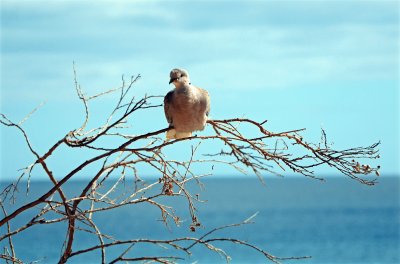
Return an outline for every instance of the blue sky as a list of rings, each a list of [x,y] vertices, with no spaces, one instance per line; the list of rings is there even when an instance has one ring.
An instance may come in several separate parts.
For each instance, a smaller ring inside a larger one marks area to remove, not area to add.
[[[135,89],[138,94],[164,94],[172,87],[168,85],[169,71],[176,66],[189,70],[193,84],[208,89],[212,97],[211,118],[246,117],[258,120],[269,119],[268,128],[274,132],[305,127],[304,139],[318,141],[321,126],[328,131],[328,136],[337,148],[367,145],[382,140],[380,165],[384,174],[399,174],[399,1],[131,1],[16,1],[2,0],[1,5],[1,112],[16,121],[21,119],[41,102],[47,103],[24,124],[35,147],[42,153],[69,130],[80,125],[82,107],[75,94],[73,83],[72,62],[76,62],[79,81],[89,95],[120,85],[121,74],[128,76],[140,73],[142,77]],[[16,170],[27,165],[33,158],[28,152],[20,136],[14,131],[1,127],[1,178],[11,178],[17,175]],[[148,112],[146,120],[132,125],[135,132],[158,129],[166,126],[162,109]],[[96,115],[104,114],[104,107],[112,102],[112,98],[106,98],[101,104],[93,106]],[[61,162],[53,161],[61,176],[64,166]],[[80,161],[84,156],[77,153],[70,160]],[[329,168],[320,170],[324,174],[335,174]],[[219,173],[228,173],[222,169]]]

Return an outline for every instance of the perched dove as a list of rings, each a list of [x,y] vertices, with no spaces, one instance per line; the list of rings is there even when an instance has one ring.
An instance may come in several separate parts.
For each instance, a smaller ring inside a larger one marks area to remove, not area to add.
[[[210,100],[208,92],[205,90],[195,86],[190,83],[189,75],[187,71],[182,69],[173,69],[170,73],[170,79],[169,84],[174,83],[175,89],[167,93],[167,94],[164,98],[164,109],[166,118],[170,126],[174,127],[168,131],[166,135],[166,139],[176,139],[190,137],[193,131],[203,130],[206,124],[206,123],[210,109]]]

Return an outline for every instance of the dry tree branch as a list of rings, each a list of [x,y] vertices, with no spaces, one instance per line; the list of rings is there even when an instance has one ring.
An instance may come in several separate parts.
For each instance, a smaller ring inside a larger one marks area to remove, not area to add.
[[[5,255],[3,255],[7,257],[7,264],[9,259],[10,260],[14,262],[18,262],[16,257],[15,254],[14,246],[12,240],[12,236],[8,236],[9,250],[10,248],[11,254],[6,254],[8,253],[8,249],[7,252],[5,249]],[[2,201],[0,201],[0,206],[5,217],[6,215],[7,217],[7,213]],[[11,229],[10,224],[11,223],[7,222],[7,232],[10,233],[11,233]]]
[[[223,164],[243,173],[252,172],[262,181],[266,173],[279,175],[286,170],[319,180],[324,180],[316,175],[314,169],[323,166],[329,166],[348,177],[366,185],[374,185],[379,174],[379,166],[375,167],[361,162],[367,159],[379,159],[378,148],[379,142],[366,147],[360,147],[337,150],[328,143],[326,131],[322,129],[320,143],[307,142],[302,135],[306,129],[298,129],[280,132],[269,131],[267,121],[258,122],[248,118],[236,118],[220,120],[207,120],[212,132],[186,138],[168,141],[161,139],[169,128],[163,128],[141,134],[133,135],[127,133],[126,126],[130,118],[139,111],[160,107],[160,96],[146,96],[138,100],[132,94],[134,85],[139,79],[141,75],[133,76],[126,82],[123,76],[121,86],[93,95],[85,95],[78,81],[74,64],[74,82],[78,97],[84,108],[84,121],[80,127],[69,131],[43,154],[35,151],[27,133],[22,126],[26,120],[32,116],[34,110],[18,123],[12,121],[4,114],[0,114],[0,123],[5,126],[15,128],[20,132],[34,158],[32,164],[26,167],[16,182],[5,187],[0,196],[0,202],[5,216],[0,221],[0,226],[7,225],[7,230],[0,237],[0,241],[8,238],[9,244],[0,258],[15,263],[21,263],[16,256],[12,239],[17,234],[25,232],[34,226],[66,223],[65,238],[59,263],[66,263],[70,258],[100,249],[102,264],[107,262],[107,248],[128,245],[128,247],[109,263],[141,261],[150,261],[162,263],[173,263],[183,259],[179,252],[190,256],[192,247],[202,246],[221,255],[229,262],[229,253],[215,246],[215,242],[235,243],[250,248],[263,255],[268,260],[276,263],[290,259],[301,259],[306,257],[279,258],[250,243],[236,238],[209,237],[221,229],[240,227],[251,222],[252,217],[240,223],[214,228],[198,238],[194,237],[185,237],[163,240],[141,238],[121,240],[101,231],[102,227],[96,220],[96,215],[102,212],[109,212],[118,208],[145,204],[158,210],[166,227],[171,220],[176,226],[183,223],[174,207],[166,203],[172,198],[184,200],[187,204],[190,221],[188,228],[194,232],[202,225],[197,216],[197,206],[201,201],[188,186],[192,183],[202,189],[201,178],[211,174],[207,172],[196,172],[195,164]],[[14,199],[17,195],[18,183],[26,176],[30,180],[32,169],[38,165],[53,185],[38,198],[19,206],[11,205],[11,213],[7,214],[3,204],[9,195]],[[48,165],[48,158],[59,158],[56,150],[62,147],[86,150],[90,150],[91,155],[64,175]],[[109,116],[105,118],[102,125],[90,128],[90,107],[93,100],[109,94],[117,94],[116,102]],[[164,256],[140,256],[130,250],[136,244],[148,244],[168,247],[172,255]],[[88,177],[77,195],[67,195],[62,189],[79,174],[84,173],[96,165],[97,172]],[[191,152],[187,160],[183,161],[172,159],[166,155],[166,149],[173,148],[180,144],[189,144]],[[97,244],[85,249],[74,249],[75,241],[78,233],[84,233],[96,237]],[[14,222],[15,218],[25,212],[33,212],[34,217],[12,230],[10,224]],[[213,149],[222,149],[213,153],[202,153],[200,146],[209,142],[213,143]],[[143,167],[157,176],[157,179],[142,179]],[[103,144],[108,140],[114,140],[120,144],[114,147],[108,147]],[[373,178],[365,176],[373,173],[377,174]]]
[[[22,264],[24,263],[20,260],[11,256],[7,253],[5,254],[0,254],[0,259],[3,259],[7,262],[5,263],[9,263],[8,261],[10,261],[10,263],[16,264]]]

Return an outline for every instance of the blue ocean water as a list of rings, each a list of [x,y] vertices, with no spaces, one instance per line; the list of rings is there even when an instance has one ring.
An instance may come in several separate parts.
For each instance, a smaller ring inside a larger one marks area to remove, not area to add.
[[[282,257],[299,256],[312,256],[312,259],[287,261],[283,263],[400,263],[400,223],[399,178],[391,177],[382,177],[378,185],[371,187],[363,185],[346,178],[329,178],[324,182],[303,178],[299,179],[291,178],[267,178],[265,187],[255,178],[220,178],[202,180],[206,189],[197,191],[205,202],[197,205],[199,219],[202,225],[194,234],[189,229],[190,222],[187,203],[179,199],[173,198],[162,201],[175,207],[177,213],[184,221],[180,227],[174,227],[172,223],[168,229],[160,220],[160,212],[148,206],[131,206],[100,214],[94,219],[102,231],[120,239],[142,238],[165,239],[186,236],[201,236],[212,228],[242,221],[257,212],[254,224],[219,231],[212,237],[230,237],[245,240],[261,248],[274,255]],[[15,236],[14,241],[17,255],[26,262],[39,260],[39,263],[56,263],[59,259],[61,247],[65,236],[65,224],[40,225]],[[266,259],[254,250],[230,243],[217,243],[217,245],[232,257],[232,263],[267,263]],[[225,263],[225,259],[203,247],[199,246],[192,249],[192,256],[181,255],[185,260],[178,263]],[[153,246],[134,246],[129,256],[174,255],[166,249]],[[97,251],[71,258],[68,263],[100,263],[100,252]],[[73,251],[93,246],[97,242],[92,236],[80,234],[76,237]],[[32,182],[30,196],[36,197],[43,193],[49,185],[43,182]],[[120,248],[109,248],[105,256],[109,262],[128,246]],[[82,182],[73,182],[63,188],[67,192],[73,192],[82,187]],[[29,220],[29,215],[23,214],[13,222],[14,226]],[[6,241],[1,241],[0,246],[4,246]]]

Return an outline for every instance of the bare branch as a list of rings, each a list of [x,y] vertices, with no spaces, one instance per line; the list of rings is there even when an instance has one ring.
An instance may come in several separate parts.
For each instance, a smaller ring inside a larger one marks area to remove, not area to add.
[[[91,96],[85,95],[78,81],[74,63],[73,69],[75,89],[84,106],[84,121],[79,128],[71,130],[41,154],[34,149],[26,131],[22,126],[32,115],[36,108],[19,123],[12,122],[5,114],[0,114],[0,124],[18,129],[34,157],[31,164],[25,167],[17,177],[15,182],[5,187],[0,196],[0,202],[4,215],[0,222],[0,226],[6,225],[6,233],[0,236],[0,241],[8,239],[8,248],[0,255],[0,259],[14,263],[23,263],[18,259],[12,239],[16,234],[22,233],[34,226],[49,225],[66,222],[65,238],[59,263],[65,263],[75,256],[100,249],[102,263],[145,261],[164,263],[173,263],[183,259],[181,252],[190,257],[192,247],[202,246],[230,261],[229,252],[225,252],[222,247],[217,247],[221,242],[238,244],[251,249],[264,256],[266,260],[276,263],[287,260],[309,258],[307,257],[278,257],[253,244],[236,238],[214,237],[215,233],[223,229],[240,227],[251,223],[256,214],[239,223],[227,225],[209,230],[199,237],[184,237],[161,240],[142,238],[123,240],[104,233],[95,216],[101,212],[110,212],[118,208],[143,204],[157,209],[166,227],[184,225],[193,232],[204,226],[197,217],[197,205],[203,201],[187,187],[192,183],[201,190],[203,186],[201,178],[211,175],[216,164],[228,166],[242,173],[254,173],[262,182],[265,174],[281,175],[287,171],[315,179],[324,180],[313,171],[322,166],[327,166],[340,173],[363,184],[374,185],[379,174],[380,167],[364,163],[379,158],[379,142],[366,147],[355,147],[344,149],[336,149],[329,143],[326,131],[322,129],[320,142],[314,143],[305,141],[305,129],[293,129],[281,132],[269,131],[267,120],[260,122],[245,118],[207,120],[211,132],[180,139],[167,141],[163,139],[164,133],[171,128],[167,127],[136,135],[132,135],[127,125],[137,112],[161,106],[160,96],[145,96],[139,99],[132,94],[135,83],[140,79],[140,75],[132,76],[127,82],[123,76],[121,86],[103,91]],[[52,186],[39,197],[19,206],[12,205],[9,215],[2,204],[9,195],[13,201],[18,194],[18,183],[27,177],[27,195],[29,190],[29,183],[33,168],[39,169],[52,181]],[[68,150],[90,150],[90,156],[77,164],[71,164],[71,170],[64,174],[49,166],[48,158],[60,159],[59,147],[64,147]],[[102,124],[91,128],[90,112],[92,103],[106,95],[116,95],[116,100],[109,116],[105,117]],[[161,246],[169,250],[165,256],[139,256],[131,249],[138,244]],[[76,195],[67,195],[62,188],[80,174],[93,175],[85,178],[85,182]],[[96,244],[85,249],[73,250],[77,233],[84,233],[95,237]],[[184,160],[177,160],[167,155],[167,149],[174,148],[180,144],[190,145],[190,155]],[[185,212],[176,212],[171,198],[183,200],[187,205]],[[112,260],[107,260],[107,250],[111,247],[121,249],[121,253]],[[33,217],[24,223],[13,220],[24,212],[32,212]],[[196,171],[197,165],[211,165],[211,172],[205,171],[205,166],[200,171]],[[142,180],[143,173],[155,175],[155,180]],[[212,148],[207,149],[205,154],[201,149],[206,142],[212,142]],[[178,216],[185,213],[191,217],[187,224]],[[117,146],[104,145],[104,142],[120,142]],[[97,166],[94,174],[87,172]]]

